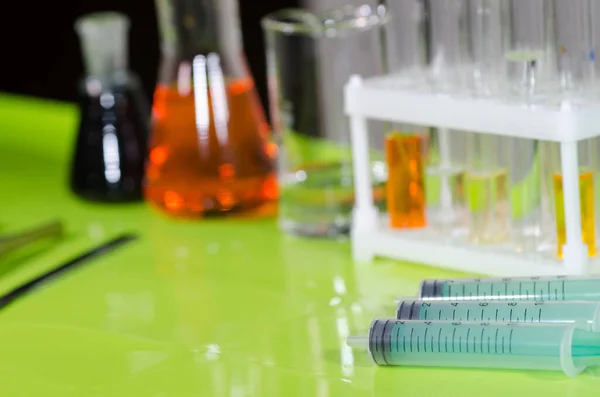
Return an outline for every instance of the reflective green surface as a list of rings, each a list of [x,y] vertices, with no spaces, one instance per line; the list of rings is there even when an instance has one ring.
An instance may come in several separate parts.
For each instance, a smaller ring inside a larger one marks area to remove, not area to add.
[[[372,318],[393,316],[393,297],[413,295],[421,278],[463,277],[467,275],[383,260],[371,265],[356,265],[351,262],[348,242],[298,239],[279,234],[274,220],[229,220],[190,222],[168,220],[142,204],[121,206],[94,205],[77,200],[66,190],[66,173],[76,114],[74,107],[0,96],[0,233],[16,231],[57,217],[65,221],[70,235],[59,245],[42,244],[0,260],[0,293],[123,231],[139,231],[142,238],[51,284],[0,312],[0,396],[114,396],[118,397],[241,396],[460,396],[597,396],[600,389],[600,372],[591,371],[573,380],[559,373],[409,368],[375,368],[365,354],[345,347],[347,334],[364,334]]]

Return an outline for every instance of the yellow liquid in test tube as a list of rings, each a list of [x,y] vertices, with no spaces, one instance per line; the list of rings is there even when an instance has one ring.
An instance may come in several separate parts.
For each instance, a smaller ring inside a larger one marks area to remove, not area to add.
[[[581,216],[582,234],[582,240],[588,247],[588,255],[593,256],[597,253],[595,233],[594,199],[593,182],[593,172],[587,172],[579,175]],[[555,200],[556,231],[557,235],[557,253],[559,258],[563,258],[563,246],[566,242],[566,234],[563,190],[562,175],[558,174],[554,174],[553,181]]]

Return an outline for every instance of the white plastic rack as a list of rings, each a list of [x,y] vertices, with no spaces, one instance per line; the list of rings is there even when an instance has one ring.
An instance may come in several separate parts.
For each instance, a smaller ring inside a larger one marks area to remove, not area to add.
[[[416,91],[400,87],[397,77],[390,75],[365,79],[353,75],[345,88],[345,111],[350,119],[356,197],[351,234],[354,260],[370,261],[379,256],[462,271],[501,276],[524,276],[566,274],[578,275],[591,273],[600,268],[600,259],[588,258],[587,246],[582,243],[579,188],[578,149],[577,142],[600,135],[600,103],[575,108],[567,105],[553,107],[547,106],[531,106],[490,99],[480,99],[466,96],[462,98],[432,92]],[[385,216],[374,206],[372,191],[367,123],[369,119],[440,128],[559,142],[561,147],[561,155],[567,243],[563,249],[563,260],[535,257],[490,246],[479,246],[456,244],[424,228],[412,230],[391,229]]]

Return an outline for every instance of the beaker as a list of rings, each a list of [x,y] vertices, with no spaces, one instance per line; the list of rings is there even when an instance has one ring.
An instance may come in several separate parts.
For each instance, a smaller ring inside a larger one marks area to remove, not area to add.
[[[80,122],[71,169],[71,188],[77,195],[90,200],[116,202],[140,200],[142,196],[142,184],[150,118],[150,107],[145,98],[140,82],[135,74],[128,70],[127,53],[128,49],[127,40],[129,21],[125,15],[114,12],[102,12],[82,16],[75,22],[75,28],[80,40],[85,66],[85,77],[80,81],[79,96]]]
[[[547,211],[545,228],[547,241],[553,244],[557,257],[563,259],[563,247],[567,242],[563,187],[560,144],[555,142],[543,142],[543,153],[542,158],[544,159],[543,172],[544,183],[543,208]],[[578,143],[579,171],[579,187],[581,226],[582,242],[588,246],[588,255],[593,257],[597,253],[596,230],[596,212],[594,196],[596,194],[595,187],[598,183],[598,177],[600,157],[598,150],[600,150],[599,138],[592,138]]]
[[[266,40],[272,123],[280,142],[279,175],[281,194],[279,213],[280,228],[295,234],[326,236],[345,234],[349,231],[354,199],[352,160],[348,119],[344,112],[343,88],[354,73],[366,77],[382,74],[384,69],[380,38],[381,28],[388,20],[385,7],[364,5],[359,7],[347,6],[316,14],[302,9],[285,9],[266,16],[262,21]],[[385,169],[383,147],[383,123],[371,122],[369,126],[372,149],[371,155],[375,202],[380,208],[385,209]]]
[[[469,49],[468,8],[467,0],[428,0],[430,50],[429,55],[429,70],[431,82],[436,91],[453,92],[457,89],[466,89],[469,85],[468,72],[472,62]]]
[[[595,65],[595,56],[592,39],[592,29],[594,22],[592,12],[592,5],[597,0],[571,0],[567,2],[559,0],[554,0],[555,14],[555,32],[556,46],[555,51],[558,61],[559,80],[562,100],[584,99],[593,80]]]
[[[468,132],[466,137],[467,145],[467,161],[465,177],[465,192],[467,204],[468,216],[469,240],[476,244],[485,244],[502,242],[508,238],[510,221],[508,189],[508,138],[500,136]]]
[[[505,16],[510,28],[505,36],[505,57],[508,62],[508,77],[510,84],[510,95],[526,101],[537,99],[547,91],[553,83],[552,80],[555,76],[555,57],[553,47],[553,9],[552,2],[547,0],[503,0],[505,11]]]
[[[192,218],[233,213],[244,215],[262,215],[271,213],[278,195],[274,163],[278,148],[270,140],[270,129],[265,119],[253,81],[248,70],[242,48],[237,0],[156,0],[159,18],[162,57],[158,82],[154,93],[153,124],[146,175],[145,196],[153,205],[174,216]]]

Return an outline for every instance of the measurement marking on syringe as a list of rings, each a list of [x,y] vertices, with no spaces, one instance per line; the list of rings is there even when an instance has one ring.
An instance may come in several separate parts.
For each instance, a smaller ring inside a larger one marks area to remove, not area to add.
[[[524,317],[524,322],[528,321],[527,320],[527,308],[525,308]]]
[[[470,310],[471,309],[467,310],[467,314],[466,321],[469,321],[470,311]]]
[[[448,348],[447,341],[448,343],[448,338],[446,335],[445,340],[445,351],[447,354],[448,350]]]
[[[519,299],[522,299],[522,283],[519,283]]]
[[[506,338],[502,337],[502,351],[503,355],[505,351],[505,339]]]
[[[495,317],[495,321],[498,321],[498,309],[496,309]]]
[[[453,315],[452,320],[455,320],[456,310],[453,310]]]
[[[427,338],[428,328],[425,329],[424,338],[424,351],[427,352],[427,348],[426,344],[427,342]]]
[[[481,333],[480,344],[480,353],[483,353],[483,340],[485,329],[482,329]]]
[[[512,340],[514,329],[511,329],[511,331],[509,337],[509,354],[512,354]]]
[[[470,331],[471,329],[469,328],[467,332],[466,339],[466,352],[469,353],[469,337]]]
[[[509,321],[513,322],[512,321],[513,310],[511,309],[510,308],[510,312],[509,315],[510,313],[509,320]]]
[[[490,338],[488,335],[488,353],[491,353],[490,344]]]
[[[406,335],[404,335],[403,338],[403,352],[406,352]]]
[[[550,287],[550,283],[548,280],[548,287],[547,285],[548,289],[547,287],[548,291],[548,300],[549,300],[551,299],[550,294],[550,290],[551,292]]]
[[[498,335],[499,329],[496,329],[495,338],[495,353],[498,353],[498,349],[497,351],[498,345]]]
[[[425,310],[424,315],[424,319],[427,320],[427,316],[428,312],[429,311]]]
[[[540,307],[538,317],[539,322],[541,322],[541,318],[542,310]]]
[[[438,334],[438,352],[441,352],[441,338],[442,330],[440,327]]]
[[[417,352],[420,352],[420,336],[417,336]]]
[[[533,285],[533,290],[534,300],[536,297],[536,282],[534,282]]]
[[[562,299],[565,300],[565,283],[566,282],[562,281]]]
[[[400,327],[396,327],[396,351],[399,351],[399,339],[400,329],[401,329]]]
[[[413,352],[413,348],[412,344],[413,342],[413,338],[414,328],[411,329],[410,340],[410,351]]]
[[[440,310],[438,315],[438,319],[441,320],[441,317],[442,311]]]
[[[555,300],[558,300],[558,292],[556,288],[555,291]]]
[[[455,350],[455,338],[456,328],[453,329],[452,342],[452,351],[454,354]]]
[[[481,319],[479,320],[483,321],[484,320],[483,316],[484,318],[484,309],[482,309],[481,312]]]

